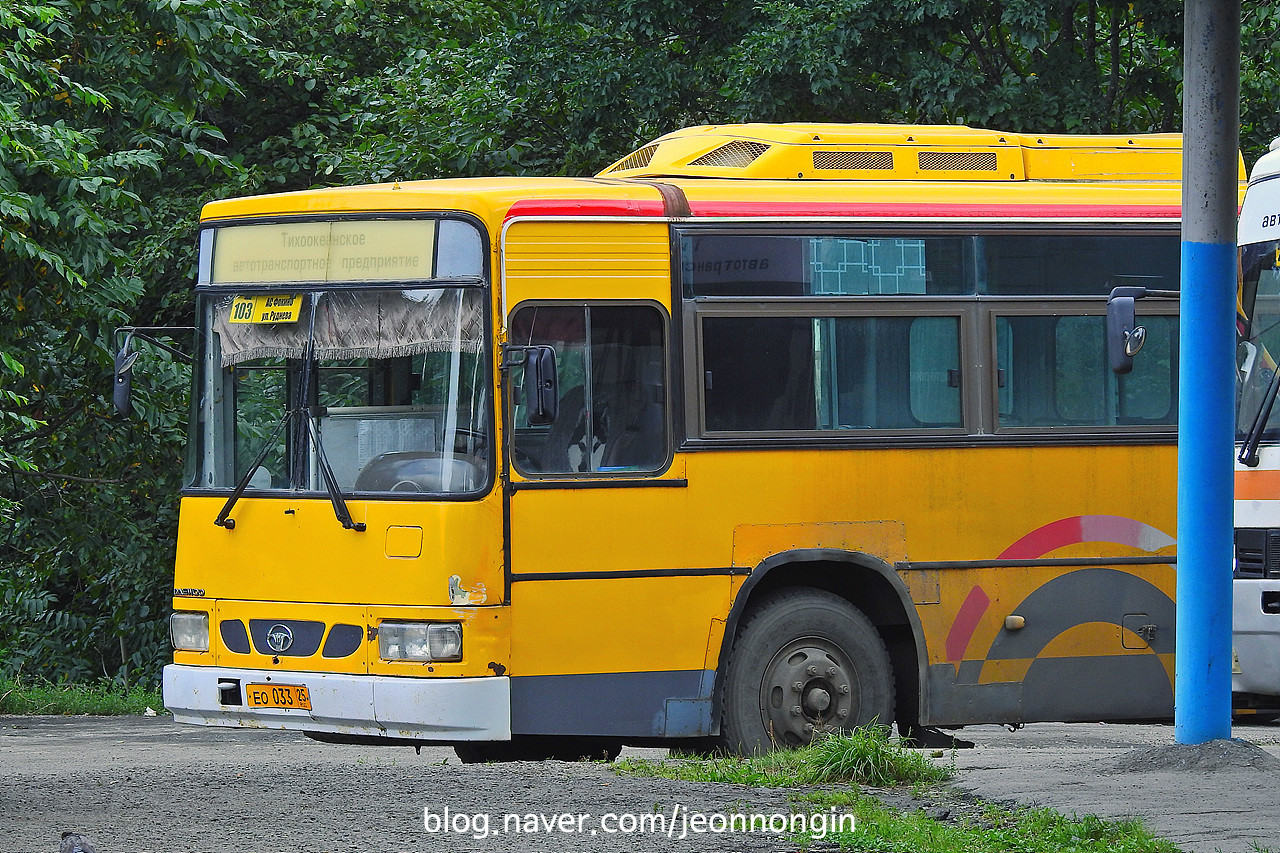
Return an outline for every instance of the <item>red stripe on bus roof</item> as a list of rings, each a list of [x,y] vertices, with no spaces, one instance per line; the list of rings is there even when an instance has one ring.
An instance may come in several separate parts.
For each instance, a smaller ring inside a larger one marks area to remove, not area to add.
[[[773,215],[796,216],[911,217],[984,217],[1051,218],[1072,217],[1093,218],[1179,217],[1180,205],[1103,205],[1031,204],[901,203],[822,203],[788,202],[761,203],[751,202],[690,202],[695,215],[720,216],[760,216]]]
[[[1076,218],[1101,219],[1154,218],[1179,218],[1180,205],[1041,204],[983,203],[873,203],[719,201],[690,201],[693,216],[770,217],[838,217],[905,218],[939,217],[954,218]],[[657,200],[618,199],[530,199],[517,202],[508,210],[507,219],[523,216],[663,216],[665,212],[662,202]]]
[[[666,213],[662,200],[616,199],[528,199],[519,201],[513,204],[506,215],[507,219],[523,216],[650,216],[661,217]]]

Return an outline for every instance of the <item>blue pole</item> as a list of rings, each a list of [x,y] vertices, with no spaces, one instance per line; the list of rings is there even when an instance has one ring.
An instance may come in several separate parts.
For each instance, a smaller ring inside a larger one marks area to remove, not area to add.
[[[1178,539],[1175,689],[1175,738],[1181,744],[1197,744],[1231,736],[1231,618],[1232,612],[1234,392],[1236,223],[1238,194],[1240,0],[1189,0],[1185,3],[1183,212],[1181,290],[1178,473]]]

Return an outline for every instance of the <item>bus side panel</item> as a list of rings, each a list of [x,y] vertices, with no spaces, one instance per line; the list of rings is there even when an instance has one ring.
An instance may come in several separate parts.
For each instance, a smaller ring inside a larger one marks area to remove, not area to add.
[[[669,231],[665,222],[596,221],[572,219],[545,221],[516,221],[509,226],[502,246],[504,270],[503,289],[508,311],[523,300],[599,300],[604,299],[653,300],[670,309],[671,297]]]
[[[1172,468],[1172,447],[951,450],[715,452],[686,454],[688,489],[586,489],[516,494],[517,503],[534,495],[557,525],[526,525],[512,545],[517,564],[531,574],[563,572],[712,571],[755,559],[757,548],[744,549],[752,523],[788,534],[788,547],[834,547],[896,559],[921,621],[927,653],[924,724],[1168,717],[1172,711],[1174,571],[1166,564],[911,569],[913,562],[1147,559],[1172,552],[1172,485],[1155,472]],[[517,731],[641,734],[696,734],[655,715],[672,701],[708,699],[706,674],[714,669],[721,642],[705,630],[728,610],[727,578],[689,577],[518,582],[513,588],[513,715]],[[1127,457],[1114,482],[1085,482],[1069,475],[1083,457],[1098,455],[1096,471],[1110,471]],[[1147,469],[1152,488],[1135,501],[1118,480]],[[651,725],[613,720],[610,709],[639,703]],[[850,517],[903,519],[900,537],[898,523],[842,522]],[[1010,616],[1022,619],[1023,628],[1009,627]],[[789,527],[770,522],[796,518]]]
[[[920,621],[926,653],[921,723],[934,724],[1169,717],[1172,707],[1175,572],[1160,556],[1173,554],[1175,447],[1122,445],[1107,447],[1021,447],[846,450],[721,451],[688,454],[689,516],[706,548],[688,557],[705,566],[723,558],[725,540],[755,524],[789,534],[788,548],[839,548],[896,564]],[[767,556],[757,547],[735,548],[733,565]]]
[[[1019,569],[1017,579],[1009,579],[1010,569],[956,570],[941,573],[940,587],[963,600],[947,617],[950,622],[926,674],[929,700],[926,723],[963,725],[978,720],[1007,723],[1042,721],[1161,718],[1172,715],[1175,610],[1173,598],[1174,572],[1169,565]],[[1011,628],[1006,618],[1014,617],[1025,627]]]
[[[567,478],[555,487],[521,488],[521,474],[513,471],[516,490],[511,498],[512,732],[528,734],[589,734],[640,737],[688,737],[710,735],[714,668],[729,604],[731,576],[728,532],[714,562],[705,561],[705,537],[717,533],[689,523],[688,490],[682,485],[683,461],[678,457],[666,471],[623,488],[597,488],[601,479],[577,483]],[[503,240],[504,298],[508,311],[527,300],[574,303],[618,300],[618,304],[656,303],[669,310],[671,295],[669,231],[664,221],[598,221],[571,219],[515,221]]]
[[[512,731],[527,734],[584,734],[644,737],[690,737],[711,735],[715,657],[708,653],[709,636],[724,628],[712,621],[727,610],[730,582],[728,576],[532,580],[513,585],[512,599],[515,629],[512,676]],[[645,554],[622,528],[614,539],[614,550]]]

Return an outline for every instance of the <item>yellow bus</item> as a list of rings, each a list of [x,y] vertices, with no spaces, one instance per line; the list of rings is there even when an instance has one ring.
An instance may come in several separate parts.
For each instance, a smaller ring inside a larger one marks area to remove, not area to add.
[[[1133,374],[1112,374],[1105,349],[1105,294],[1118,285],[1178,288],[1181,149],[1179,137],[1017,135],[963,127],[763,124],[688,128],[657,139],[590,178],[450,179],[328,189],[211,202],[199,232],[198,338],[186,485],[182,495],[165,703],[183,723],[297,729],[324,741],[454,744],[463,760],[615,753],[621,744],[718,745],[739,753],[804,744],[821,732],[878,722],[917,732],[976,723],[1164,718],[1172,716],[1177,307],[1144,306],[1147,345]]]

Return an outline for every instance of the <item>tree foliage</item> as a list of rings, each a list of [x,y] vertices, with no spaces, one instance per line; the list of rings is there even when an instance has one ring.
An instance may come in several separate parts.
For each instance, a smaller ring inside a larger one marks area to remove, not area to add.
[[[354,118],[356,142],[339,157],[342,178],[366,180],[408,175],[583,172],[596,170],[647,139],[683,125],[745,121],[878,121],[920,123],[966,123],[1002,129],[1048,132],[1145,132],[1177,130],[1180,118],[1181,3],[1174,0],[1015,0],[774,0],[713,2],[545,0],[499,18],[501,26],[472,42],[409,57],[386,79],[370,80]]]
[[[134,252],[150,238],[155,210],[148,198],[176,171],[225,172],[230,164],[207,146],[220,132],[196,117],[199,104],[232,91],[223,70],[248,43],[250,19],[239,4],[218,0],[87,2],[83,0],[30,0],[0,9],[0,36],[9,47],[0,54],[0,249],[0,354],[6,379],[0,401],[3,455],[0,491],[12,514],[0,544],[0,668],[84,679],[154,669],[161,653],[166,565],[171,562],[173,501],[181,443],[180,375],[164,375],[141,395],[142,423],[124,426],[108,419],[112,331],[144,296],[166,283],[143,279]]]
[[[428,0],[10,0],[0,6],[0,522],[0,675],[20,673],[54,679],[155,678],[168,650],[164,639],[186,414],[187,368],[155,350],[135,372],[136,418],[117,420],[108,413],[113,329],[122,324],[189,325],[195,230],[200,204],[212,198],[337,183],[450,175],[591,173],[656,135],[690,124],[748,121],[874,121],[971,124],[1005,130],[1130,133],[1179,129],[1182,4],[1173,0]],[[1279,129],[1280,88],[1270,61],[1280,49],[1280,0],[1266,0],[1244,9],[1242,140],[1251,161]]]

